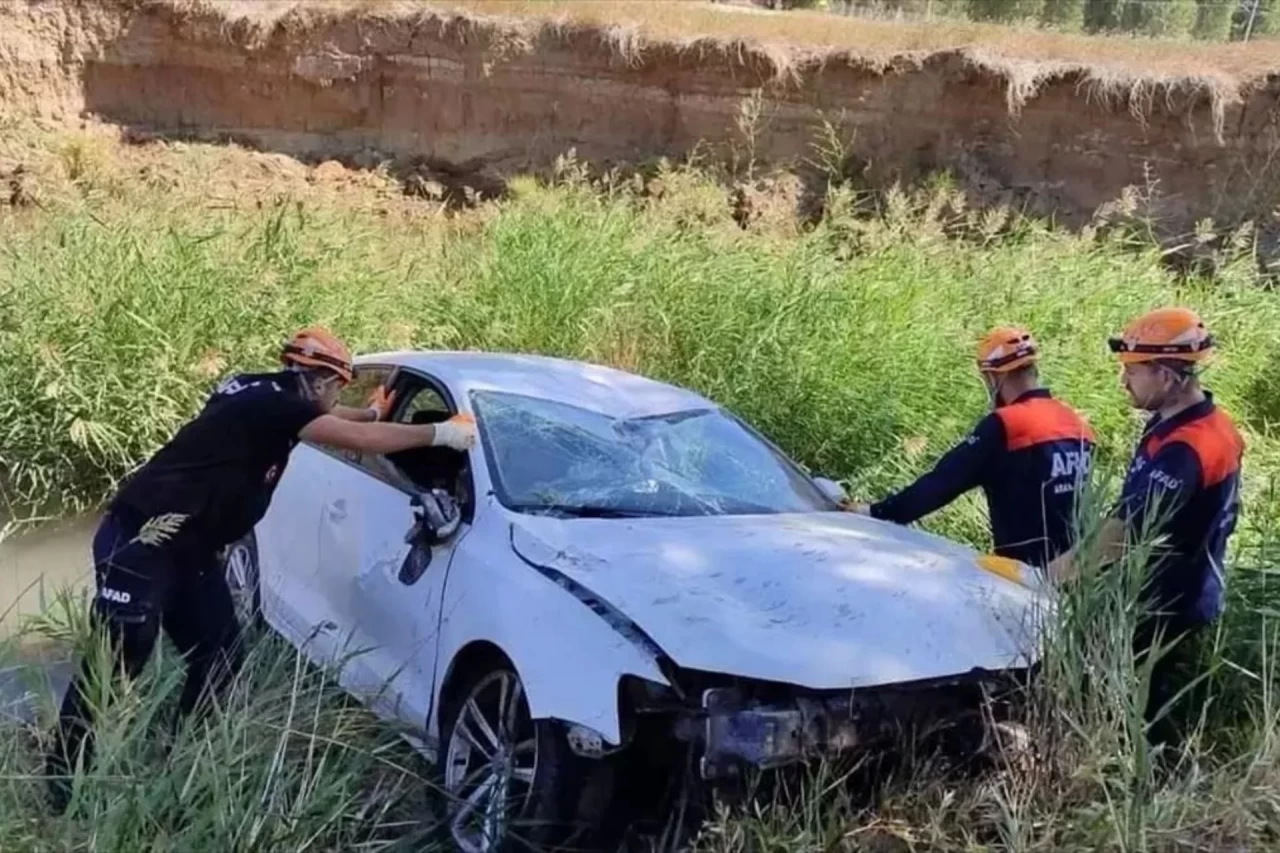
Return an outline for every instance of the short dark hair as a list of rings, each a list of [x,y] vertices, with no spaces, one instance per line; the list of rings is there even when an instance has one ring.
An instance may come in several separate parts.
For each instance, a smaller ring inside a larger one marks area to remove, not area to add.
[[[1198,372],[1194,363],[1180,359],[1156,359],[1153,363],[1168,370],[1184,380],[1198,378]]]

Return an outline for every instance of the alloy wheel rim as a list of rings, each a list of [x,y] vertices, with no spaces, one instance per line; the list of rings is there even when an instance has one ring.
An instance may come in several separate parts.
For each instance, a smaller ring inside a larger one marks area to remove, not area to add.
[[[492,853],[511,829],[512,816],[524,810],[532,795],[538,760],[537,742],[519,678],[509,670],[486,675],[465,698],[449,739],[445,765],[445,789],[450,798],[448,813],[449,831],[455,843],[465,853]]]
[[[226,578],[236,616],[243,626],[252,618],[254,606],[253,600],[256,581],[256,571],[249,548],[242,542],[231,547],[226,556],[225,565]]]

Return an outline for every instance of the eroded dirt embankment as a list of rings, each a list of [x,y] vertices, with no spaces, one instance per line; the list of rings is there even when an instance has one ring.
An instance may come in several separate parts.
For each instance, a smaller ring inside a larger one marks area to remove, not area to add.
[[[1000,200],[1077,225],[1131,186],[1158,189],[1158,215],[1178,229],[1210,215],[1223,224],[1267,216],[1276,205],[1280,146],[1280,74],[1242,81],[1126,77],[1106,70],[1008,60],[965,49],[873,62],[835,53],[805,55],[733,42],[650,43],[590,27],[418,11],[348,12],[307,9],[274,16],[254,15],[252,4],[11,0],[0,8],[0,104],[66,118],[83,111],[149,132],[230,139],[285,153],[369,163],[380,157],[424,158],[457,170],[495,172],[545,167],[570,149],[593,163],[632,163],[696,150],[776,164],[817,162],[833,128],[845,165],[877,187],[948,167],[983,201]]]

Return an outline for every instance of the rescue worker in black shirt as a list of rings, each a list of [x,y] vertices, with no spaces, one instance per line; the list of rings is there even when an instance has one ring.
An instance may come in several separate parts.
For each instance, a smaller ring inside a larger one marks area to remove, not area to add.
[[[265,513],[291,453],[299,440],[346,449],[386,453],[422,446],[445,446],[461,452],[475,444],[474,423],[465,415],[432,425],[382,423],[392,402],[381,388],[374,392],[369,410],[336,405],[339,392],[354,377],[351,356],[344,343],[322,328],[300,330],[281,350],[284,371],[233,376],[216,387],[201,412],[126,481],[105,511],[92,545],[97,593],[90,613],[95,624],[103,626],[111,643],[117,669],[132,679],[144,668],[162,628],[186,658],[187,676],[178,704],[181,716],[190,713],[204,693],[218,690],[239,667],[238,626],[225,576],[218,568],[217,553],[250,532]],[[88,655],[66,692],[46,769],[54,811],[64,811],[71,793],[71,771],[79,758],[85,768],[92,762],[91,708],[83,692],[91,672]]]
[[[1214,341],[1195,311],[1179,307],[1158,309],[1135,319],[1109,346],[1123,364],[1122,382],[1135,407],[1151,413],[1129,467],[1115,514],[1104,523],[1091,557],[1104,565],[1119,560],[1129,546],[1141,541],[1154,544],[1145,569],[1141,611],[1135,631],[1134,652],[1139,663],[1155,652],[1146,710],[1149,743],[1175,746],[1183,738],[1167,704],[1189,687],[1183,712],[1197,712],[1201,694],[1196,685],[1199,641],[1224,609],[1226,547],[1237,521],[1244,442],[1229,416],[1217,406],[1211,392],[1203,388],[1197,372],[1214,347]],[[1072,550],[1051,564],[1049,574],[1059,581],[1075,577],[1083,560]]]
[[[1050,391],[1040,385],[1037,366],[1039,350],[1030,332],[1018,327],[1000,327],[990,332],[978,345],[977,363],[993,408],[961,443],[945,454],[931,470],[906,488],[875,503],[857,505],[854,510],[901,524],[910,524],[948,504],[967,491],[980,486],[986,496],[995,554],[1041,568],[1072,545],[1078,492],[1090,468],[1095,439],[1092,429],[1076,411],[1053,397]]]

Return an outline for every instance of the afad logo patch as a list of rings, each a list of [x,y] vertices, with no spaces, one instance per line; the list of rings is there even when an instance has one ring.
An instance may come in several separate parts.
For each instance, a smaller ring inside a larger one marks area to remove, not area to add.
[[[101,598],[119,604],[126,605],[131,602],[131,595],[127,592],[105,587],[100,592]]]
[[[1051,478],[1055,479],[1066,476],[1083,476],[1088,474],[1091,466],[1091,454],[1086,451],[1060,451],[1054,453],[1052,459],[1052,469]]]

